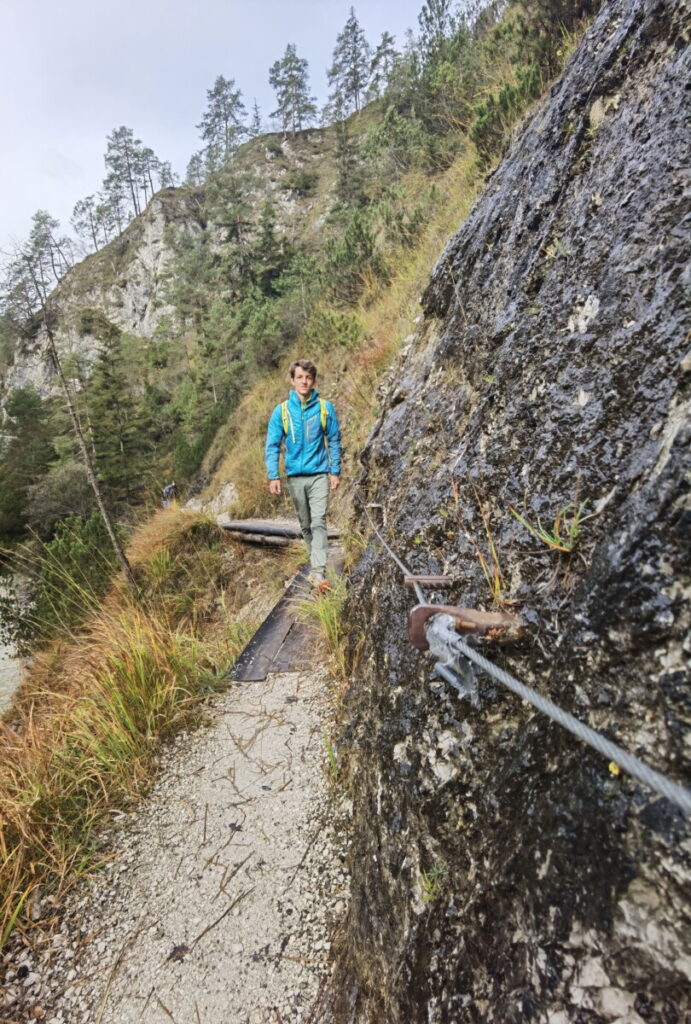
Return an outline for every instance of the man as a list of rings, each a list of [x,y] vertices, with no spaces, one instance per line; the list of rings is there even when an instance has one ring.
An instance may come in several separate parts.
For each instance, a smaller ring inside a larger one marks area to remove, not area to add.
[[[309,360],[301,359],[291,363],[290,372],[292,387],[287,401],[277,406],[270,417],[266,439],[265,456],[270,494],[280,496],[279,457],[282,446],[284,451],[284,466],[288,487],[299,521],[311,562],[310,582],[319,592],[329,588],[326,580],[327,544],[326,519],[329,492],[338,489],[340,469],[340,429],[333,405],[321,399],[315,389],[317,369]]]

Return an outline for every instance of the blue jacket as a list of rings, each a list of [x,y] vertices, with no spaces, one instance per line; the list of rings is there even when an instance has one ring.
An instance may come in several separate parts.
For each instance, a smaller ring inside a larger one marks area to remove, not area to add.
[[[283,429],[283,421],[281,405],[276,406],[269,420],[265,450],[266,469],[269,479],[279,479],[279,455],[283,444],[285,472],[287,476],[327,473],[334,475],[340,474],[340,428],[334,408],[330,402],[326,401],[327,415],[325,430],[321,424],[321,410],[318,392],[313,389],[304,406],[295,391],[290,391],[288,402],[289,421],[287,435]]]

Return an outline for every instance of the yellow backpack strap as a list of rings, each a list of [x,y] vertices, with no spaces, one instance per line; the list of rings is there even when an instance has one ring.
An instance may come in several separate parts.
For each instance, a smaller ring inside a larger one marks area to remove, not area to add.
[[[323,431],[325,431],[327,422],[328,412],[326,401],[320,398],[320,412],[321,426]]]
[[[288,402],[286,401],[281,404],[281,414],[283,433],[287,436],[289,427],[294,444],[295,439],[292,421],[288,408]]]

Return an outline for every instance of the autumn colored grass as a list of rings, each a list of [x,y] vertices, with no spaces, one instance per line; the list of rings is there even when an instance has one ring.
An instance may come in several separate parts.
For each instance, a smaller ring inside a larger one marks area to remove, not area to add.
[[[243,611],[263,589],[271,599],[273,589],[293,555],[257,553],[225,540],[214,523],[196,514],[172,511],[155,515],[134,537],[128,553],[141,591],[137,601],[117,581],[78,634],[62,638],[38,653],[9,713],[0,724],[0,934],[3,944],[12,930],[24,921],[38,890],[57,900],[77,875],[95,866],[93,830],[113,808],[127,805],[150,783],[163,740],[200,719],[203,698],[224,683],[225,672],[256,626],[256,618]],[[254,582],[250,593],[245,582],[250,572]]]

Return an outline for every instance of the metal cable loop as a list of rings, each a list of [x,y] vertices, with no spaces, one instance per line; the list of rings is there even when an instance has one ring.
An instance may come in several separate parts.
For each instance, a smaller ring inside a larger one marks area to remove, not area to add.
[[[460,655],[473,662],[495,679],[600,753],[624,769],[632,776],[691,815],[691,790],[672,781],[555,704],[515,678],[509,673],[495,665],[472,647],[455,632],[448,616],[438,615],[431,618],[425,627],[428,639],[438,639],[448,651]],[[374,532],[390,556],[405,575],[412,575],[411,571],[393,551],[381,534],[369,513],[362,493],[358,490],[365,514]],[[462,693],[466,692],[453,669],[439,662],[434,666],[437,673]],[[419,603],[426,603],[426,597],[417,582],[414,586]]]

